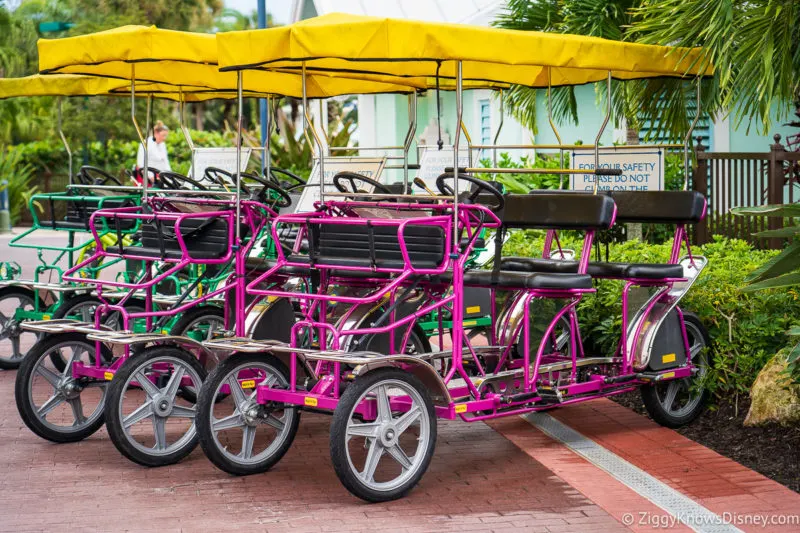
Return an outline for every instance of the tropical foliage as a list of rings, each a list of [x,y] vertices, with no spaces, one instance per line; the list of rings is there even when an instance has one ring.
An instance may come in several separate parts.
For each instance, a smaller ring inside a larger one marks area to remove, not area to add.
[[[748,284],[744,291],[750,292],[768,289],[779,289],[793,291],[797,291],[796,287],[800,287],[800,226],[797,218],[793,219],[791,217],[800,217],[800,204],[787,204],[783,205],[770,205],[757,207],[737,208],[733,210],[734,214],[745,216],[778,217],[786,217],[786,223],[782,228],[764,231],[755,234],[756,237],[771,238],[790,238],[789,244],[778,254],[750,273],[745,280]],[[796,344],[788,355],[789,370],[794,376],[796,381],[800,382],[800,344]],[[794,336],[800,336],[800,326],[795,326],[788,330],[788,334]]]
[[[800,89],[800,4],[795,0],[757,0],[745,2],[728,0],[509,0],[506,10],[495,23],[506,28],[587,35],[644,43],[691,47],[702,46],[708,51],[705,60],[714,63],[716,77],[703,83],[703,109],[714,116],[732,112],[736,122],[755,120],[763,132],[768,132],[775,110],[779,112],[778,121],[784,118]],[[655,125],[649,135],[682,139],[692,118],[695,90],[692,84],[674,79],[654,79],[646,81],[614,84],[613,99],[616,117],[624,117],[629,127],[635,128],[645,119]],[[532,127],[535,123],[537,90],[514,86],[505,97],[510,108],[523,123]],[[553,90],[553,108],[555,119],[577,122],[576,103],[573,89],[566,88]],[[604,84],[597,84],[598,98],[604,99]]]

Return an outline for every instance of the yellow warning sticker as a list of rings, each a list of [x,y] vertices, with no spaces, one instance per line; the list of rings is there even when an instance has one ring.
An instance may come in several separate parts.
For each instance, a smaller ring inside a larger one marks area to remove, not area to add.
[[[48,321],[51,320],[51,315],[47,314],[43,314],[45,315],[42,315],[42,320]]]
[[[465,321],[463,322],[463,326],[466,327],[473,326],[477,324],[477,321],[475,320],[468,320],[470,321]]]
[[[306,406],[315,407],[319,404],[317,398],[311,397],[307,397],[304,399],[304,403]]]
[[[662,355],[662,363],[671,363],[676,361],[676,354],[674,353],[668,353],[670,354],[666,354]]]
[[[105,380],[109,381],[113,379],[114,375],[114,373],[110,372],[105,372],[103,377],[104,377]]]
[[[257,385],[256,384],[255,380],[246,380],[241,382],[240,386],[244,389],[249,389],[253,388]]]
[[[675,377],[675,372],[669,372],[661,375],[662,380],[663,379],[667,379]]]
[[[467,314],[480,313],[481,309],[480,306],[472,306],[466,308],[466,312]]]
[[[467,405],[465,404],[457,404],[455,407],[455,412],[456,414],[465,413],[467,410]]]

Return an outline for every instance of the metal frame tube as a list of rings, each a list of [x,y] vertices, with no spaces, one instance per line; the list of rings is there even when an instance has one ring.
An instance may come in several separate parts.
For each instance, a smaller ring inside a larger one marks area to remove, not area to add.
[[[269,179],[271,175],[271,154],[269,149],[272,126],[271,106],[273,98],[269,97],[266,99],[261,99],[260,102],[265,102],[266,108],[266,115],[262,114],[262,120],[265,119],[265,127],[263,131],[265,134],[265,139],[262,140],[264,149],[262,156],[262,173],[266,179]]]
[[[135,70],[135,63],[131,63],[131,118],[143,149],[142,188],[142,201],[146,203],[148,196],[148,181],[149,177],[148,172],[148,152],[147,139],[143,134],[136,118],[135,105],[135,85],[136,81]]]
[[[186,107],[185,96],[182,87],[179,86],[179,126],[186,142],[190,149],[190,160],[191,178],[195,180],[195,147],[189,131],[186,126],[185,115],[185,105]]]
[[[235,242],[237,247],[241,245],[240,238],[241,225],[239,222],[241,214],[241,155],[243,134],[242,130],[243,126],[243,71],[238,69],[237,74],[237,138],[236,167],[235,200],[236,204],[235,233]]]
[[[459,188],[459,183],[458,179],[459,175],[458,160],[459,162],[460,127],[463,126],[463,86],[462,63],[459,59],[457,63],[456,96],[456,104],[457,122],[455,130],[454,147],[454,166],[453,170],[454,176],[454,184],[453,188],[454,194],[454,219],[453,230],[454,234],[453,243],[453,254],[459,254],[459,232],[458,228],[459,214],[458,204]]]
[[[325,154],[322,142],[310,116],[308,111],[307,90],[306,67],[306,63],[302,62],[301,76],[302,78],[302,96],[303,112],[304,134],[311,145],[310,139],[308,137],[307,132],[310,126],[313,135],[318,148],[319,158],[320,180],[320,202],[324,202],[324,160]]]
[[[683,190],[688,190],[690,171],[690,162],[689,151],[691,143],[691,136],[695,127],[699,120],[701,112],[701,82],[702,78],[698,78],[697,82],[696,103],[696,115],[689,128],[685,137],[683,145],[684,151],[684,158],[685,172]]]
[[[607,82],[607,108],[604,120],[596,137],[594,150],[595,168],[595,176],[593,193],[596,194],[599,186],[599,179],[596,171],[599,169],[599,146],[601,137],[609,121],[612,112],[611,89],[612,76],[611,71],[608,71]]]
[[[59,136],[66,151],[68,156],[68,184],[73,185],[73,156],[71,148],[62,130],[62,98],[60,95],[57,100],[57,128]]]
[[[559,147],[563,145],[563,142],[559,132],[553,120],[552,105],[552,97],[551,93],[552,89],[551,82],[551,77],[552,69],[548,66],[548,76],[547,101],[548,121],[558,143]],[[559,155],[560,169],[564,169],[564,149],[559,148]],[[563,177],[560,181],[560,189],[563,189]]]
[[[504,105],[503,92],[501,88],[500,93],[500,121],[496,132],[493,141],[493,145],[497,145],[499,138],[501,132],[504,124]],[[497,149],[496,146],[493,150],[493,165],[497,168]]]
[[[403,161],[404,183],[403,188],[404,193],[408,190],[409,154],[410,147],[416,132],[417,124],[417,94],[416,91],[408,95],[409,127],[403,145]]]

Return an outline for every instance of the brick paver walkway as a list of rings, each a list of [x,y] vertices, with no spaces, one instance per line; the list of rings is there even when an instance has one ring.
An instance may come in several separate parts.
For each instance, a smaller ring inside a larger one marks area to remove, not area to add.
[[[485,424],[441,423],[435,458],[422,482],[406,499],[386,504],[368,505],[354,498],[341,486],[332,469],[328,453],[328,417],[304,413],[300,431],[291,450],[273,470],[265,474],[243,478],[231,477],[215,469],[198,448],[185,462],[161,469],[146,469],[130,463],[117,452],[103,429],[82,443],[54,445],[35,436],[21,423],[13,399],[14,372],[0,372],[0,440],[0,531],[76,530],[157,532],[229,530],[313,532],[362,531],[520,531],[543,532],[594,531],[627,531],[626,527],[578,491]]]

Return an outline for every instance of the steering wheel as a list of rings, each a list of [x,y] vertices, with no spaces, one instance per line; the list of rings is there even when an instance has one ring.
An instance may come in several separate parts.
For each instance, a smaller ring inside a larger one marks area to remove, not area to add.
[[[474,190],[462,193],[468,195],[464,201],[471,204],[480,203],[484,205],[494,212],[502,210],[505,204],[504,196],[493,186],[484,181],[474,177],[460,174],[457,179],[463,180],[475,186]],[[436,185],[440,192],[445,195],[451,196],[455,195],[453,188],[448,185],[445,181],[449,179],[452,180],[456,177],[451,173],[444,173],[437,177]],[[497,201],[489,203],[477,201],[481,195],[482,192],[490,195]]]
[[[80,182],[86,185],[106,185],[110,179],[111,180],[118,185],[122,185],[118,178],[99,168],[87,165],[81,167],[78,174],[78,178]]]
[[[231,185],[235,180],[234,175],[227,171],[216,167],[207,167],[204,172],[204,178],[224,188],[229,184],[226,180],[230,180]]]
[[[208,191],[207,187],[195,180],[181,174],[174,172],[160,172],[154,180],[154,184],[161,188],[176,190],[182,189],[185,183],[193,186],[199,190]],[[163,187],[162,185],[166,185],[168,187]]]
[[[306,185],[306,180],[287,170],[280,168],[273,167],[270,170],[271,179],[273,180],[283,188],[286,189],[290,187],[294,188],[300,185]],[[274,175],[278,173],[278,176]]]
[[[259,176],[242,173],[242,177],[247,177],[256,181],[263,185],[263,189],[257,193],[261,201],[270,205],[271,207],[286,208],[292,204],[292,200],[287,191],[280,186]],[[268,199],[266,193],[268,190],[272,191],[278,195],[278,198]],[[242,181],[241,187],[244,191],[249,193]]]
[[[358,188],[357,183],[370,185],[374,188],[372,192],[383,194],[393,194],[391,190],[377,181],[357,173],[351,172],[343,171],[336,174],[333,179],[333,183],[337,190],[344,193],[370,194],[369,192]],[[348,182],[350,186],[350,190],[346,185]]]

